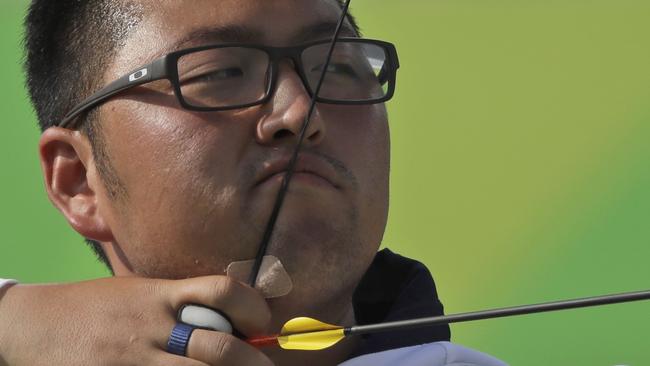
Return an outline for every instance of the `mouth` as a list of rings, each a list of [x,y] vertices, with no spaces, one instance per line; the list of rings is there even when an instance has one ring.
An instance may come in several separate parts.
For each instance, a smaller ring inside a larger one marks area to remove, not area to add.
[[[309,154],[301,154],[298,158],[291,179],[291,184],[298,183],[296,184],[333,189],[342,189],[337,178],[337,173],[331,165],[319,157]],[[255,187],[265,186],[271,184],[281,184],[288,170],[290,162],[290,157],[286,157],[279,159],[270,161],[265,163],[263,168],[256,180]]]

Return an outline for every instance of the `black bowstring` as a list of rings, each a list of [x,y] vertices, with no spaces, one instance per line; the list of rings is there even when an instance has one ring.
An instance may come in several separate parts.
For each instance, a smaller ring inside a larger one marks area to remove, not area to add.
[[[300,151],[314,111],[319,92],[326,75],[337,40],[348,12],[349,5],[351,0],[346,0],[342,10],[342,14],[338,22],[326,56],[326,60],[320,75],[318,82],[314,91],[312,97],[308,112],[302,125],[298,140],[293,152],[285,174],[284,174],[281,186],[275,201],[272,212],[267,223],[263,237],[258,249],[249,279],[249,285],[254,288],[256,284],[263,259],[265,255],[281,208],[289,186],[290,181],[293,175],[298,156]]]
[[[634,292],[580,299],[567,300],[549,303],[525,305],[516,307],[503,308],[467,313],[427,318],[413,319],[396,322],[383,323],[365,326],[355,326],[346,328],[346,335],[356,333],[370,333],[395,329],[405,329],[449,323],[511,316],[594,306],[650,299],[650,290]],[[260,245],[254,263],[249,279],[250,286],[255,287],[259,274],[260,268],[273,232],[278,216],[288,189],[303,142],[313,114],[320,89],[325,78],[332,54],[348,11],[350,0],[346,0],[329,48],[324,66],[322,70],[316,87],[312,96],[309,109],[302,126],[297,143],[292,154],[287,170],[284,176]]]

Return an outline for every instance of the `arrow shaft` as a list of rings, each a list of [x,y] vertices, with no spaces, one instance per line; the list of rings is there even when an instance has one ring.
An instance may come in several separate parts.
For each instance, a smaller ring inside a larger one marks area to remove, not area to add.
[[[315,350],[327,348],[349,335],[356,335],[395,331],[400,331],[436,325],[529,314],[612,304],[644,300],[650,299],[650,290],[567,300],[520,306],[502,308],[441,316],[429,317],[367,325],[358,325],[344,328],[322,323],[316,320],[307,318],[297,318],[290,321],[284,326],[295,329],[279,335],[251,339],[247,340],[251,345],[258,347],[271,346],[279,346],[285,349]]]
[[[635,301],[646,300],[650,299],[650,290],[643,291],[568,300],[528,305],[511,307],[464,313],[448,315],[389,322],[376,324],[351,326],[346,334],[356,335],[401,330],[406,330],[437,325],[503,317],[562,310],[595,306]]]

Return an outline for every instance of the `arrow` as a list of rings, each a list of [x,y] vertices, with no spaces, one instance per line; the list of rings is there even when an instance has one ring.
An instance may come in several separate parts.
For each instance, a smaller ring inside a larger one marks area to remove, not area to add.
[[[249,339],[248,343],[257,347],[274,346],[279,346],[284,349],[299,350],[318,350],[327,348],[335,344],[350,334],[345,332],[350,328],[329,324],[307,317],[299,317],[290,320],[286,323],[281,330],[279,335]]]
[[[404,330],[454,323],[554,311],[597,306],[650,299],[650,290],[583,298],[510,307],[440,316],[429,317],[389,322],[346,327],[324,323],[314,319],[303,317],[291,319],[285,324],[278,335],[247,339],[248,343],[259,348],[270,346],[277,346],[289,350],[321,350],[332,346],[348,336]]]

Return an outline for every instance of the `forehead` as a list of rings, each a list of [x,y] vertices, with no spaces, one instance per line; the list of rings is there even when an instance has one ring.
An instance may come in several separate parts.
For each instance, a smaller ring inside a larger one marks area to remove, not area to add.
[[[164,54],[175,50],[204,44],[230,42],[247,42],[279,46],[295,44],[314,39],[327,38],[333,33],[334,27],[342,11],[336,0],[142,0],[146,12],[140,24],[125,41],[123,47],[117,54],[113,65],[108,72],[111,74],[123,73]],[[351,33],[351,27],[347,23],[347,28]]]

